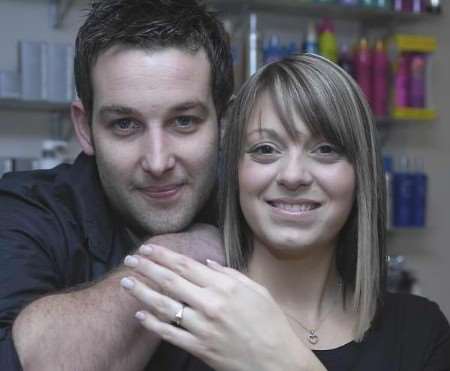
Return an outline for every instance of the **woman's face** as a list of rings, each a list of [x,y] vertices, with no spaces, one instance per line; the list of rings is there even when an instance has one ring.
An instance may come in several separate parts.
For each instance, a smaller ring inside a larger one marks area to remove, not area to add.
[[[269,95],[262,94],[247,128],[244,151],[239,164],[239,184],[241,208],[247,222],[254,235],[255,249],[260,244],[266,246],[277,257],[291,257],[304,252],[313,247],[334,248],[338,234],[348,218],[354,201],[355,177],[353,166],[336,146],[319,137],[312,136],[304,122],[298,116],[294,125],[297,132],[296,138],[290,137],[279,118]]]

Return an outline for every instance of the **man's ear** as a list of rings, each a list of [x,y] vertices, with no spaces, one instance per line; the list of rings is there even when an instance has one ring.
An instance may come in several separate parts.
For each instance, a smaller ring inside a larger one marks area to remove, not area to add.
[[[75,132],[78,140],[85,154],[91,156],[95,155],[95,150],[93,142],[92,133],[92,129],[90,124],[90,120],[86,111],[81,101],[76,101],[72,102],[71,107],[71,117]]]

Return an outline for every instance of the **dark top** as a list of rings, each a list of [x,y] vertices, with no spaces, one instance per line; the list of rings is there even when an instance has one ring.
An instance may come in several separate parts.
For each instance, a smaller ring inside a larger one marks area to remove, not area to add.
[[[329,371],[450,371],[450,329],[448,321],[435,303],[420,297],[404,294],[386,294],[385,304],[381,312],[377,326],[368,333],[362,342],[358,343],[352,342],[335,349],[314,351],[316,355]],[[183,351],[165,343],[160,347],[151,364],[151,371],[213,371],[208,366]]]
[[[15,173],[4,177],[0,182],[0,371],[16,371],[21,369],[11,337],[11,328],[14,318],[27,303],[45,294],[58,291],[101,278],[106,273],[121,263],[125,255],[135,247],[119,217],[108,206],[99,181],[94,160],[81,154],[74,165],[63,165],[52,170]],[[351,370],[351,364],[354,370],[375,371],[403,370],[408,371],[422,370],[431,371],[450,370],[450,332],[448,322],[435,304],[425,299],[411,296],[389,295],[381,317],[380,326],[372,331],[361,344],[351,343],[334,350],[315,352],[329,370]],[[164,342],[158,349],[147,369],[153,371],[210,371],[208,367],[196,358]],[[208,214],[203,213],[197,221],[212,220]]]
[[[125,255],[136,248],[121,218],[111,210],[104,195],[93,158],[81,154],[73,165],[62,165],[50,170],[11,173],[4,176],[0,181],[0,371],[22,370],[11,337],[12,322],[24,306],[42,295],[59,291],[101,278],[113,268],[121,264]],[[197,221],[204,222],[214,220],[208,213],[210,206],[198,216]]]

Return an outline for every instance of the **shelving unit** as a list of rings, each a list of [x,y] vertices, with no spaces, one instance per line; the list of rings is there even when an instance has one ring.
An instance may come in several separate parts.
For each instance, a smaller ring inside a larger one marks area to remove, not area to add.
[[[327,16],[335,18],[357,21],[366,21],[373,22],[377,24],[385,24],[391,22],[414,22],[435,17],[435,14],[421,13],[422,14],[399,12],[374,7],[354,6],[347,6],[336,4],[325,4],[308,2],[304,2],[297,0],[241,0],[209,0],[208,2],[214,7],[223,12],[229,13],[244,12],[253,12],[266,11],[281,14],[298,15],[312,17],[320,17]]]
[[[70,104],[68,103],[63,103],[40,101],[28,101],[20,99],[5,99],[0,99],[0,110],[5,111],[26,111],[51,112],[64,114],[69,112]]]

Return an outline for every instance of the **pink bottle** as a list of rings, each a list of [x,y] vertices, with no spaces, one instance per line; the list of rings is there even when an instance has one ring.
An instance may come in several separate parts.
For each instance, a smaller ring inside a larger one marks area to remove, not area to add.
[[[363,37],[359,42],[358,46],[355,53],[354,60],[354,66],[355,78],[361,89],[364,92],[369,103],[372,105],[371,68],[371,55],[367,39]]]
[[[372,82],[372,109],[376,117],[385,117],[388,113],[388,96],[389,64],[389,60],[386,52],[385,43],[381,40],[377,40],[374,50],[372,64],[373,69]]]
[[[394,98],[395,106],[400,108],[408,106],[409,74],[409,55],[403,53],[398,56],[397,61],[394,79]]]

